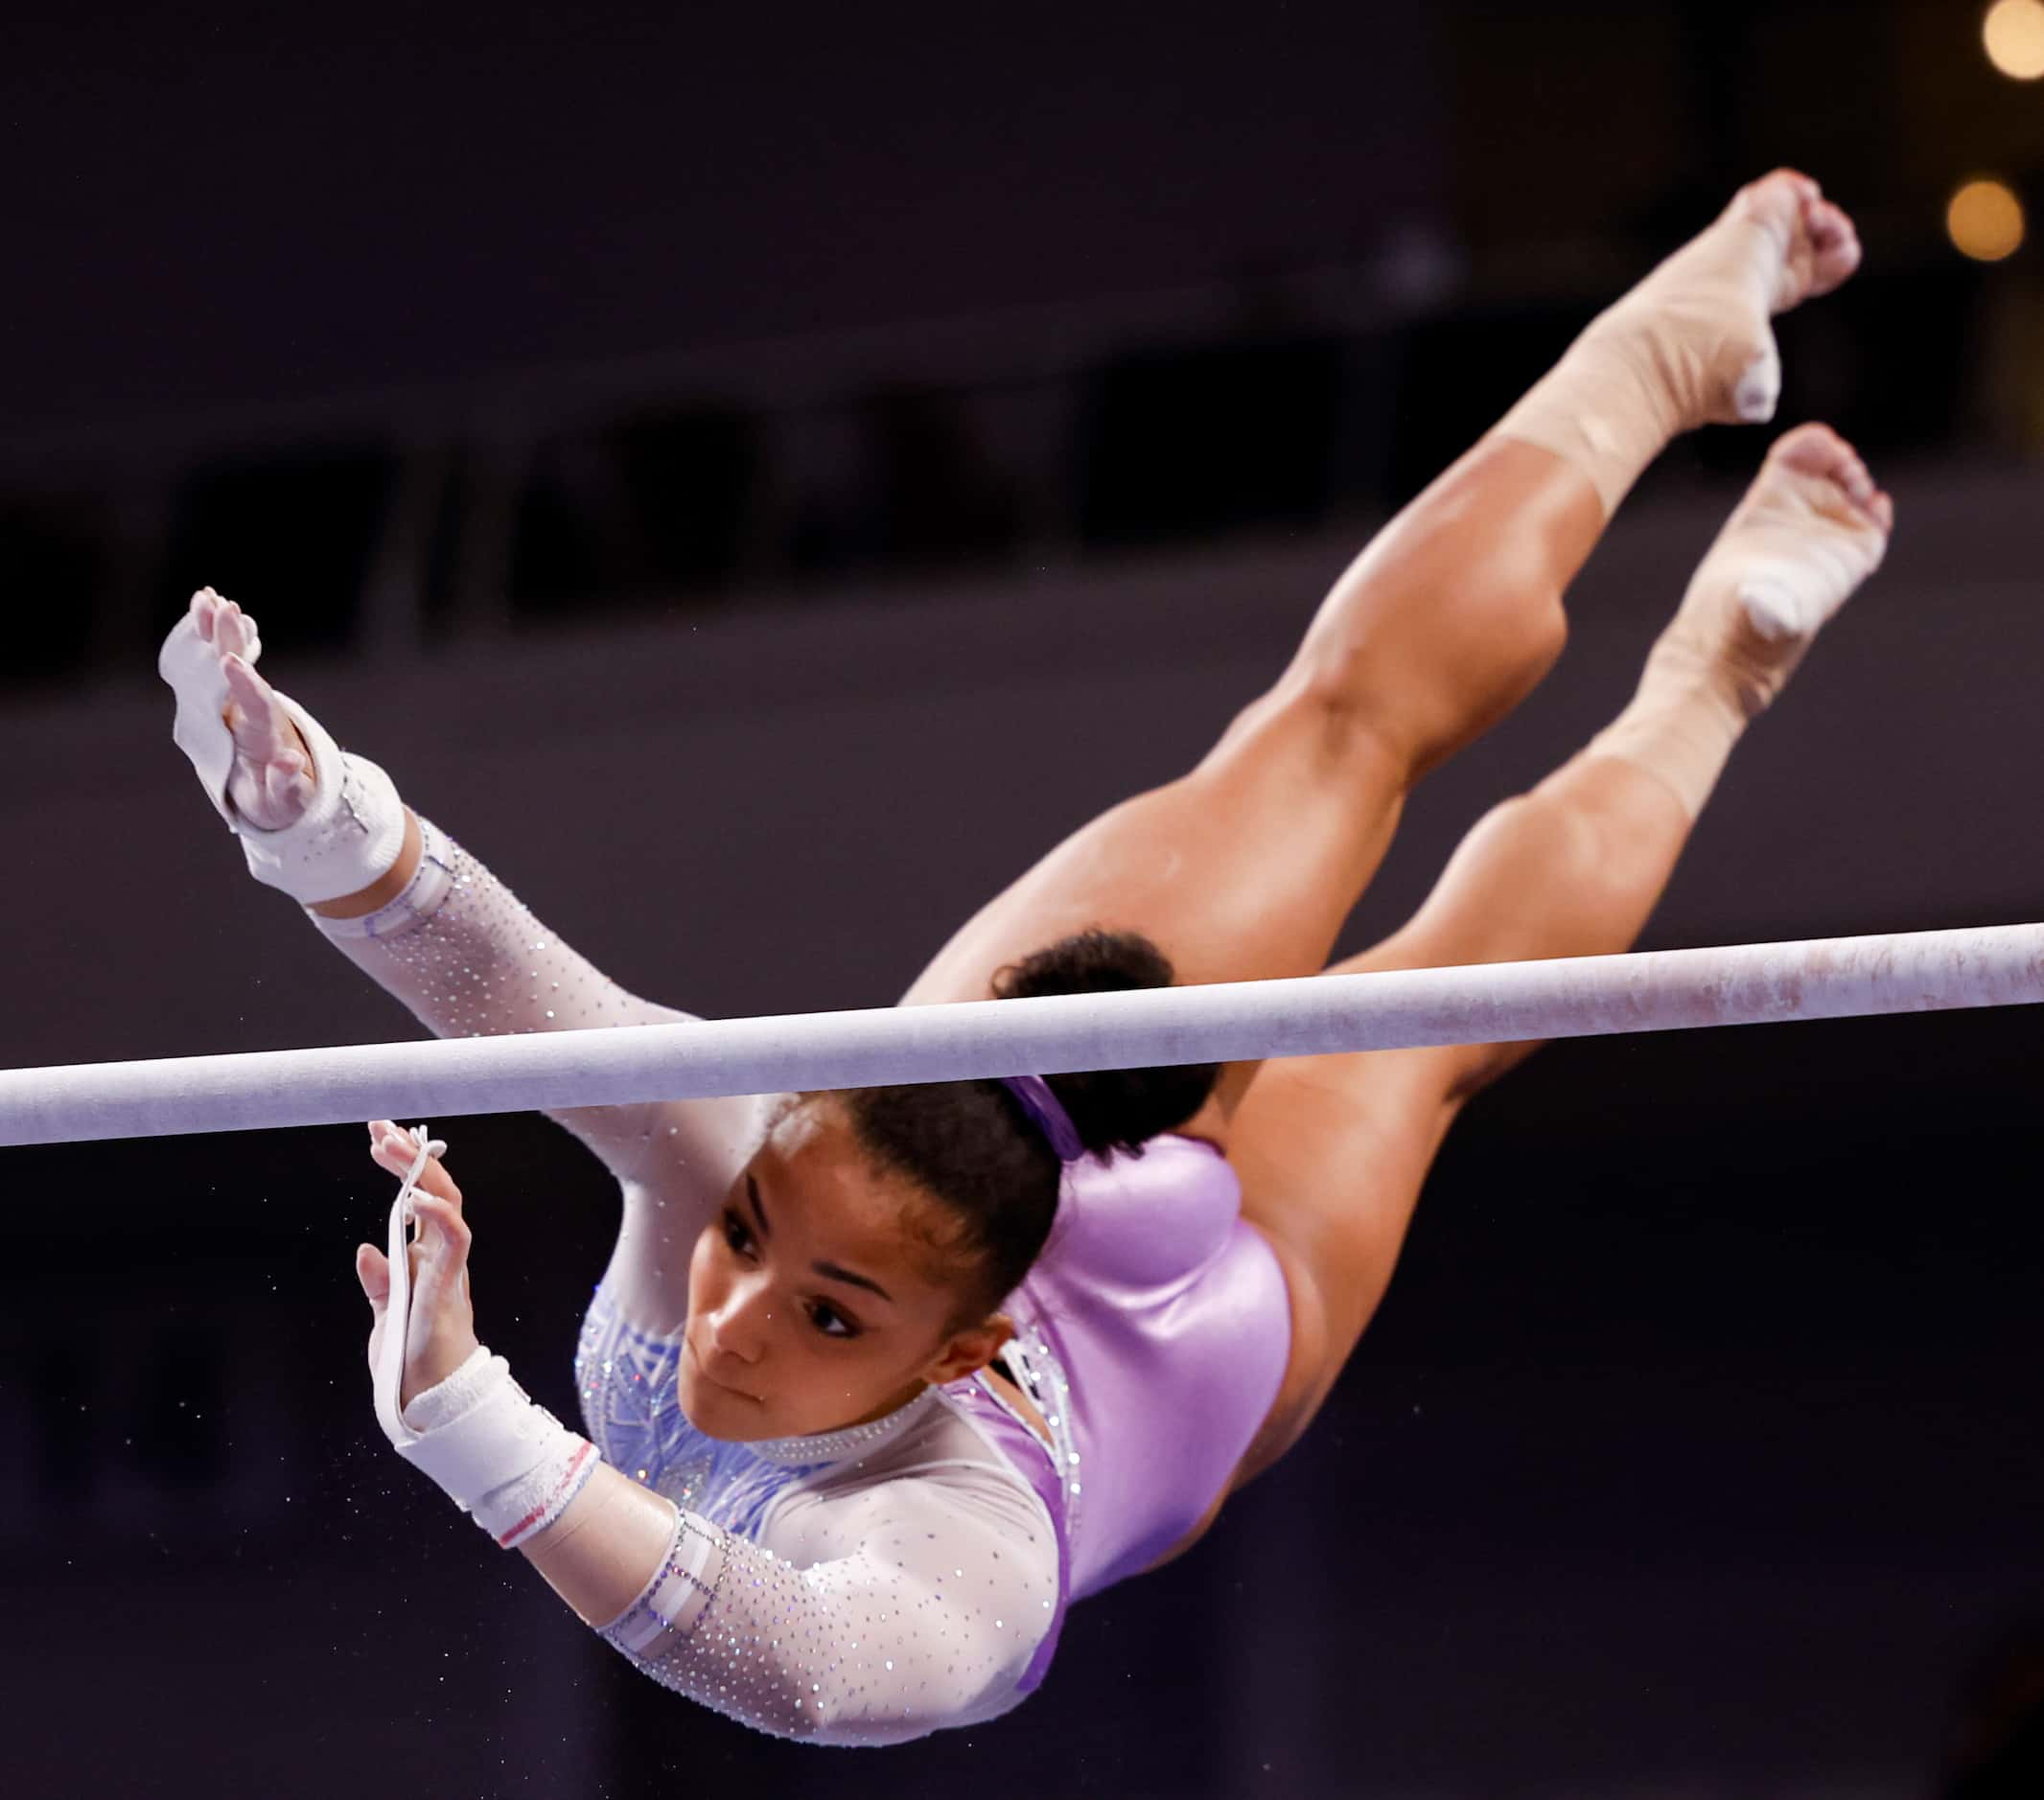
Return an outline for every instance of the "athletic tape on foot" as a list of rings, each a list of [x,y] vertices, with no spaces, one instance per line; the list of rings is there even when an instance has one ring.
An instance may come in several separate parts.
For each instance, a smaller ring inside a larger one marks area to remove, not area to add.
[[[1593,483],[1608,519],[1640,473],[1677,433],[1707,423],[1761,423],[1773,417],[1780,393],[1781,368],[1770,320],[1770,296],[1790,243],[1750,210],[1749,192],[1743,189],[1714,224],[1664,261],[1638,286],[1591,323],[1555,366],[1501,421],[1497,432],[1545,449],[1568,460]]]

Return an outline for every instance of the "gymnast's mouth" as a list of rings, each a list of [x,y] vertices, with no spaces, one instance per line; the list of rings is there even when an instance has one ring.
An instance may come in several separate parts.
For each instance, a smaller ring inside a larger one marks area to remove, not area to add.
[[[757,1396],[730,1385],[710,1373],[704,1359],[696,1350],[691,1336],[684,1335],[685,1355],[692,1361],[700,1377],[721,1391],[755,1404],[762,1403]]]

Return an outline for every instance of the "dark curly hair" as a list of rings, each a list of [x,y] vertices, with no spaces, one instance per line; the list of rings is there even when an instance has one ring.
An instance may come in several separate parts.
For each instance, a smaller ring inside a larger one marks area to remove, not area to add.
[[[961,1322],[990,1310],[1018,1284],[1048,1238],[1058,1200],[1062,1165],[1041,1131],[1003,1082],[989,1079],[854,1089],[841,1094],[859,1142],[879,1167],[907,1177],[936,1198],[958,1224],[959,1235],[945,1249],[978,1265]],[[1219,1064],[1198,1064],[1050,1075],[1046,1079],[1090,1153],[1140,1152],[1143,1142],[1188,1120],[1206,1101],[1218,1081]],[[1011,999],[1169,986],[1173,967],[1155,943],[1138,934],[1095,929],[1068,936],[998,972],[992,986],[996,999]]]

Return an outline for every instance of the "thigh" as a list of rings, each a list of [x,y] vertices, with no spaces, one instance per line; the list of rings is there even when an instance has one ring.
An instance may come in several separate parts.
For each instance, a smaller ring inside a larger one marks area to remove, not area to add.
[[[1242,1098],[1231,1124],[1229,1156],[1242,1183],[1243,1216],[1270,1246],[1285,1277],[1290,1312],[1290,1349],[1278,1394],[1226,1489],[1159,1564],[1185,1553],[1209,1531],[1230,1495],[1282,1457],[1315,1417],[1384,1294],[1428,1169],[1458,1107],[1444,1085],[1451,1075],[1436,1051],[1418,1050],[1282,1059],[1264,1064]]]
[[[1246,709],[1191,775],[1116,807],[1065,842],[967,922],[908,992],[906,1004],[982,999],[999,967],[1076,930],[1096,926],[1142,931],[1161,945],[1186,984],[1305,975],[1319,969],[1387,845],[1411,781],[1503,715],[1554,660],[1562,645],[1561,590],[1602,527],[1594,491],[1557,456],[1495,437],[1459,461],[1370,542],[1324,599],[1284,678]],[[1236,1070],[1228,1086],[1238,1093],[1247,1072]]]
[[[1494,1043],[1289,1060],[1264,1064],[1232,1119],[1227,1142],[1244,1188],[1244,1213],[1277,1248],[1291,1292],[1295,1343],[1284,1388],[1243,1479],[1289,1446],[1325,1397],[1384,1293],[1424,1180],[1444,1135],[1468,1097],[1523,1059],[1537,1045]],[[1533,792],[1495,807],[1464,840],[1426,903],[1398,934],[1330,973],[1355,973],[1614,953],[1631,947],[1663,888],[1689,829],[1685,812],[1658,779],[1621,760],[1592,754],[1576,758]]]
[[[1386,1290],[1426,1177],[1446,1134],[1469,1096],[1533,1049],[1525,1045],[1453,1046],[1277,1060],[1261,1066],[1231,1118],[1227,1148],[1243,1186],[1243,1214],[1273,1244],[1289,1281],[1294,1329],[1290,1362],[1272,1413],[1237,1479],[1247,1480],[1289,1447],[1324,1401]],[[1669,796],[1624,765],[1579,758],[1539,790],[1494,808],[1466,838],[1419,912],[1390,938],[1327,972],[1340,975],[1597,953],[1631,943],[1672,858],[1671,847],[1652,865],[1655,882],[1606,879],[1627,845],[1645,838],[1665,849]]]
[[[1328,1396],[1388,1287],[1428,1173],[1462,1102],[1453,1084],[1454,1065],[1438,1050],[1424,1050],[1284,1059],[1263,1065],[1231,1119],[1229,1154],[1242,1182],[1243,1217],[1268,1240],[1285,1275],[1291,1312],[1291,1349],[1278,1396],[1236,1475],[1236,1488],[1266,1468],[1295,1442]]]
[[[1091,927],[1143,932],[1160,945],[1185,984],[1304,975],[1320,969],[1349,911],[1390,841],[1404,798],[1407,765],[1361,724],[1327,706],[1307,682],[1288,677],[1238,717],[1215,750],[1188,775],[1118,805],[1067,839],[966,923],[907,992],[904,1004],[983,999],[999,968],[1071,933]]]

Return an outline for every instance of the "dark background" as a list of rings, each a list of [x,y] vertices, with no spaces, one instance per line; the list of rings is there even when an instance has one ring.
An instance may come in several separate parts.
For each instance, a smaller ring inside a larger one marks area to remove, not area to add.
[[[1857,440],[1899,499],[1895,552],[1737,758],[1645,942],[1673,946],[2036,917],[2044,321],[2033,247],[1987,267],[1945,242],[1945,198],[1982,173],[2044,204],[2044,88],[1995,76],[1963,5],[1473,5],[1420,8],[822,9],[56,10],[0,26],[0,207],[10,250],[0,347],[0,914],[15,953],[0,1013],[9,1063],[34,1065],[377,1039],[411,1029],[274,896],[252,888],[171,745],[153,647],[195,583],[213,582],[262,618],[271,673],[628,985],[711,1014],[886,1004],[963,915],[1085,817],[1188,764],[1283,659],[1318,597],[1377,523],[1495,417],[1587,316],[1766,166],[1804,165],[1860,218],[1869,265],[1847,293],[1786,322],[1784,422],[1823,416]],[[2013,1637],[2043,1604],[2034,1017],[2020,1009],[1561,1045],[1477,1104],[1443,1153],[1389,1298],[1316,1431],[1181,1563],[1078,1609],[1045,1692],[996,1726],[872,1756],[806,1751],[748,1735],[638,1677],[387,1451],[370,1418],[352,1252],[388,1205],[352,1128],[0,1151],[0,1583],[7,1793],[780,1792],[1927,1795],[1946,1788],[1969,1673],[2044,1663]],[[1611,715],[1766,435],[1718,431],[1670,452],[1579,585],[1568,658],[1521,712],[1424,789],[1350,942],[1394,926],[1482,808],[1536,779]],[[616,1228],[603,1173],[543,1119],[440,1120],[472,1204],[482,1333],[565,1416],[574,1322]]]

